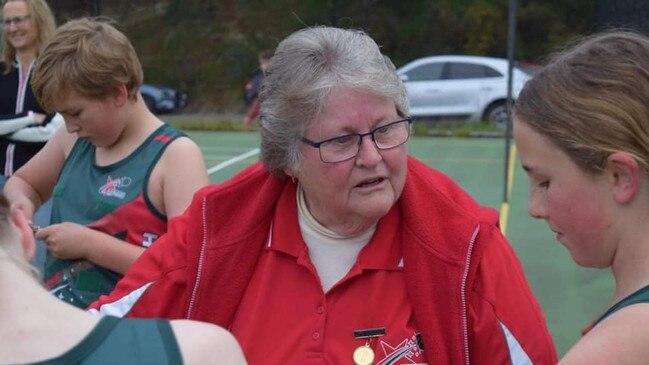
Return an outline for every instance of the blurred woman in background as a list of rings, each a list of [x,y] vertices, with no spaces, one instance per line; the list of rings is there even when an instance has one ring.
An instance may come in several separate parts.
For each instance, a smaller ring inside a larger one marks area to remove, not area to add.
[[[9,177],[39,151],[63,123],[62,117],[57,114],[47,114],[34,96],[31,86],[31,73],[43,45],[51,36],[55,30],[55,19],[45,0],[2,0],[2,7],[2,57],[0,61],[0,169],[0,192]],[[45,227],[49,222],[52,202],[46,201],[33,217],[34,224]],[[44,245],[40,241],[34,263],[38,268],[42,267],[45,255]]]

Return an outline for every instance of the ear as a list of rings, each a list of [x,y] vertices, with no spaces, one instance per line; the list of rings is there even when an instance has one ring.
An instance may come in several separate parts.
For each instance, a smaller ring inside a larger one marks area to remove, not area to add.
[[[127,88],[125,84],[119,84],[118,86],[114,87],[113,88],[112,98],[113,98],[115,106],[120,107],[124,105],[129,101]]]
[[[27,260],[30,261],[35,253],[36,249],[35,241],[33,232],[22,210],[15,208],[11,208],[11,218],[12,222],[16,227],[19,233],[20,240]]]
[[[630,203],[640,189],[642,174],[641,168],[636,160],[629,154],[622,152],[614,152],[607,159],[607,170],[610,175],[614,197],[617,202],[621,204],[625,204]]]

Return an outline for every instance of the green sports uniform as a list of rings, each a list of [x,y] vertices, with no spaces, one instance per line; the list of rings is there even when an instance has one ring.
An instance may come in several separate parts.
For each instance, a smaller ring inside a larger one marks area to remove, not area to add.
[[[617,311],[627,306],[639,303],[649,303],[649,284],[626,297],[614,305],[610,308],[598,319],[597,319],[589,329],[593,327],[599,323],[603,320]]]
[[[30,365],[64,365],[75,364],[84,365],[117,364],[127,365],[132,364],[144,365],[149,364],[153,365],[178,364],[183,364],[181,353],[175,336],[168,320],[156,319],[122,319],[114,317],[105,316],[91,332],[77,345],[59,357],[40,362],[33,363]]]
[[[96,166],[95,161],[95,146],[83,139],[77,140],[64,164],[53,192],[51,223],[72,222],[82,224],[138,246],[148,247],[167,230],[167,219],[165,215],[157,211],[151,203],[147,193],[148,180],[152,170],[168,145],[183,134],[171,126],[164,124],[147,138],[134,152],[122,160],[107,166]],[[111,291],[121,276],[117,273],[95,265],[85,260],[62,260],[56,258],[48,252],[45,261],[44,279],[46,288],[61,299],[81,308],[85,308],[100,296]]]

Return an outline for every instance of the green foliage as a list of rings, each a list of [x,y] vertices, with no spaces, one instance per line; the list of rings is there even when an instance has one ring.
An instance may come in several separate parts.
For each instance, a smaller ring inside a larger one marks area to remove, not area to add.
[[[455,121],[446,121],[442,120],[433,122],[429,121],[415,121],[413,128],[413,134],[417,136],[437,136],[460,137],[502,137],[505,132],[493,123],[489,122],[470,123]]]
[[[241,121],[236,121],[229,119],[216,120],[208,119],[192,119],[194,120],[171,121],[168,123],[181,130],[191,130],[214,131],[249,131],[254,130],[255,127],[247,127],[243,125]]]
[[[587,34],[592,31],[595,13],[595,2],[591,0],[575,0],[567,2],[560,0],[551,0],[546,2],[536,1],[525,1],[519,9],[517,24],[517,57],[522,60],[539,63],[543,61],[549,54],[573,38]]]
[[[134,44],[144,68],[146,82],[171,85],[189,93],[189,110],[241,112],[243,108],[243,86],[257,66],[257,52],[273,47],[287,35],[305,26],[328,25],[335,21],[338,27],[366,30],[398,67],[416,58],[436,54],[470,54],[505,57],[507,38],[508,0],[358,0],[352,1],[330,0],[112,0],[102,2],[102,13],[117,20],[120,29],[124,31]],[[593,0],[519,0],[516,45],[516,56],[519,61],[537,63],[566,40],[590,32],[596,7]],[[50,4],[60,20],[79,14],[80,1],[62,0]]]
[[[477,55],[491,55],[504,57],[506,53],[507,25],[507,13],[486,2],[479,2],[466,10],[462,18],[462,23],[466,24],[467,34],[467,40],[464,47],[465,53]]]

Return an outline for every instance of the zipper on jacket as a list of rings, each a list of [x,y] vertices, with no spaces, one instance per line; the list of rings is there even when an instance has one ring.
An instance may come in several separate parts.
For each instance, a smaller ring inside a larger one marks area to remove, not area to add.
[[[469,243],[467,254],[465,262],[465,268],[463,274],[461,285],[462,318],[463,334],[464,347],[465,359],[465,364],[470,365],[469,349],[468,336],[468,325],[466,295],[465,291],[470,267],[471,264],[472,252],[475,241],[480,230],[480,225],[477,225],[472,235],[471,239]]]
[[[186,319],[191,319],[193,310],[195,305],[197,295],[202,275],[202,271],[204,260],[205,251],[207,243],[207,199],[208,198],[204,197],[202,203],[202,219],[203,237],[201,245],[196,278],[190,299],[190,301],[186,315]]]

